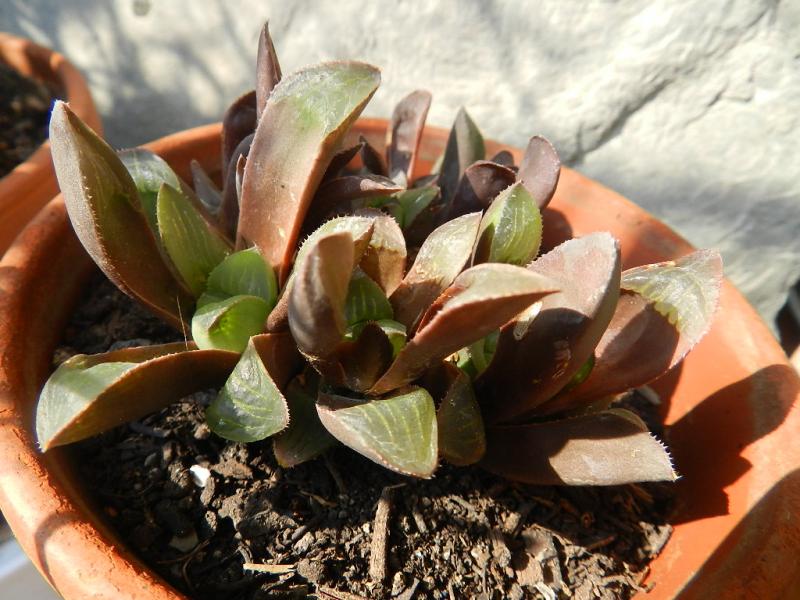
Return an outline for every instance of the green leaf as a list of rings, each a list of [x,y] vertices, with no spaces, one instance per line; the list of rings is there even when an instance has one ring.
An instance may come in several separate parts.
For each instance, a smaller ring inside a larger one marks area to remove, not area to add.
[[[502,327],[494,356],[488,368],[476,381],[487,423],[507,422],[535,415],[539,409],[565,387],[590,357],[613,316],[619,295],[620,267],[619,243],[609,233],[594,233],[565,242],[529,265],[528,270],[548,278],[560,288],[558,292],[546,297]]]
[[[136,148],[119,151],[118,156],[129,173],[138,191],[142,209],[154,234],[158,235],[157,212],[157,197],[161,186],[165,183],[176,189],[181,189],[181,181],[166,161],[151,151],[143,148]]]
[[[215,348],[240,353],[244,351],[250,338],[262,332],[270,307],[263,298],[249,295],[239,295],[215,302],[207,302],[195,312],[191,323],[192,337],[201,349]]]
[[[239,361],[217,397],[206,410],[206,419],[212,431],[223,438],[240,442],[252,442],[267,438],[283,430],[289,423],[289,410],[277,382],[273,380],[269,368],[270,334],[250,338],[246,348]]]
[[[421,140],[425,122],[432,98],[431,94],[424,90],[416,90],[405,97],[397,104],[393,112],[390,128],[390,144],[387,151],[389,176],[394,180],[399,182],[406,186],[413,180],[417,151]]]
[[[649,433],[646,426],[634,413],[621,409],[611,409],[602,412],[560,420],[515,426],[497,426],[487,428],[487,452],[481,464],[486,469],[507,478],[537,485],[617,485],[648,481],[674,481],[677,477],[673,469],[669,455],[663,445]]]
[[[389,369],[370,391],[371,394],[382,394],[413,381],[430,365],[437,362],[497,329],[534,302],[556,290],[556,286],[552,280],[523,268],[505,264],[485,264],[470,268],[456,278],[452,285],[444,291],[428,309],[415,336],[408,342]]]
[[[413,388],[411,391],[380,400],[358,401],[343,397],[321,393],[317,406],[319,417],[326,429],[342,443],[373,461],[397,472],[418,477],[429,478],[436,468],[438,452],[438,434],[434,403],[429,393],[421,388]]]
[[[348,128],[356,119],[379,85],[380,77],[378,69],[367,64],[355,62],[335,62],[308,67],[283,78],[273,89],[257,127],[244,172],[237,243],[239,248],[255,245],[262,251],[266,260],[277,271],[279,282],[286,282],[299,233],[310,202],[330,161]]]
[[[395,357],[406,344],[406,330],[402,323],[388,319],[381,319],[373,322],[385,333],[391,344],[393,349],[393,357]],[[363,321],[350,326],[345,333],[345,339],[354,340],[359,338],[367,323]]]
[[[692,345],[703,336],[709,327],[718,303],[722,272],[721,258],[718,252],[710,250],[698,250],[678,260],[648,265],[627,270],[622,277],[621,288],[635,292],[654,304],[655,309],[664,316],[689,340],[693,340]]]
[[[182,323],[181,315],[191,307],[193,300],[177,280],[163,259],[158,241],[151,230],[134,181],[114,151],[74,114],[63,102],[57,101],[54,106],[50,123],[50,140],[56,173],[73,227],[82,244],[94,261],[116,286],[180,330]]]
[[[425,187],[414,188],[396,193],[391,198],[391,202],[386,203],[386,208],[403,230],[410,228],[420,214],[430,207],[435,198],[439,195],[440,190],[436,185],[423,186]]]
[[[454,195],[460,180],[468,166],[475,162],[485,158],[485,148],[483,138],[477,126],[465,110],[461,108],[457,115],[449,136],[441,167],[439,182],[445,202],[449,203]]]
[[[451,284],[469,261],[478,231],[481,217],[480,212],[457,218],[442,225],[433,231],[420,248],[412,266],[401,283],[391,296],[390,300],[394,308],[396,319],[405,325],[410,334],[415,330],[423,314],[434,300]]]
[[[503,191],[491,204],[482,218],[479,235],[474,254],[473,263],[491,262],[521,265],[526,265],[538,255],[542,234],[542,218],[534,200],[521,183],[516,183]]]
[[[209,224],[189,199],[180,191],[165,183],[160,188],[157,200],[157,220],[161,240],[171,261],[184,281],[195,296],[199,296],[204,290],[208,276],[215,267],[220,264],[231,251],[231,247],[223,235]]]
[[[197,350],[191,345],[175,343],[158,346],[125,349],[91,356],[77,355],[62,363],[47,381],[39,398],[36,417],[37,438],[43,450],[81,440],[158,410],[187,395],[222,383],[236,363],[237,354],[216,350]]]
[[[314,458],[336,444],[336,440],[325,428],[319,418],[316,407],[317,391],[319,379],[313,372],[308,372],[305,376],[292,379],[286,391],[286,399],[291,417],[288,428],[273,439],[273,448],[277,461],[282,467],[290,468]]]
[[[482,458],[486,450],[485,430],[480,410],[469,378],[457,368],[451,367],[453,379],[437,411],[439,451],[441,455],[453,465],[464,466],[476,463]]]
[[[235,296],[244,295],[255,296],[265,300],[270,310],[274,307],[277,297],[277,284],[274,272],[266,263],[256,247],[230,254],[212,270],[207,280],[205,292],[198,302],[198,309],[210,302],[219,301]]]
[[[345,318],[348,326],[367,321],[375,321],[383,319],[392,319],[393,315],[392,307],[379,285],[359,269],[356,269],[350,281],[345,304]]]

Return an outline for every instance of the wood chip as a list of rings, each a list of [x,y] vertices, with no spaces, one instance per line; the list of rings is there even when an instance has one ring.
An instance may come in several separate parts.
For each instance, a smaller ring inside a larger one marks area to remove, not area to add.
[[[413,583],[407,588],[398,596],[397,595],[397,600],[412,600],[420,583],[420,579],[414,578]]]
[[[393,489],[394,486],[383,487],[381,495],[378,501],[374,522],[373,534],[370,551],[369,576],[371,580],[378,582],[383,582],[386,578],[386,562],[389,532],[388,527],[391,510]]]
[[[293,564],[274,564],[252,563],[245,563],[241,566],[243,570],[276,575],[281,575],[294,572],[297,566]]]

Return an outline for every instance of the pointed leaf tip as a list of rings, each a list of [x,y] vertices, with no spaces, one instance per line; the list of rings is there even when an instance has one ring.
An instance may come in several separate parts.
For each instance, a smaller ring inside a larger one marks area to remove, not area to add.
[[[50,141],[55,169],[74,231],[93,260],[116,286],[178,329],[182,326],[181,312],[192,305],[192,299],[178,282],[162,257],[162,252],[144,210],[135,183],[117,154],[62,102],[56,102],[50,122]]]

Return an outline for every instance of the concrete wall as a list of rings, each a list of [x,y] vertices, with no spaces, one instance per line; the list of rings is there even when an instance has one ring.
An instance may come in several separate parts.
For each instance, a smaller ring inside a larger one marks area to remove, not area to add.
[[[668,0],[418,1],[339,0],[335,2],[240,0],[5,0],[0,6],[0,28],[29,36],[68,55],[87,75],[105,120],[108,137],[115,145],[133,145],[169,132],[218,119],[229,100],[252,86],[255,45],[260,24],[268,17],[284,72],[305,64],[335,58],[359,58],[383,67],[383,85],[365,113],[386,116],[397,99],[414,88],[425,87],[435,94],[429,121],[447,127],[459,105],[465,105],[487,135],[520,146],[535,132],[550,137],[567,163],[612,187],[659,216],[698,245],[722,249],[728,274],[770,322],[785,299],[787,289],[800,274],[800,2],[772,0]]]

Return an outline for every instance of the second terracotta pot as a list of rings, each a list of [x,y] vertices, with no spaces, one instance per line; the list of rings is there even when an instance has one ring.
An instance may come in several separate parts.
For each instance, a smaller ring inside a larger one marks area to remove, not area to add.
[[[5,33],[0,33],[0,60],[24,76],[42,81],[58,91],[58,97],[70,103],[71,109],[96,131],[102,133],[101,122],[85,80],[75,67],[62,55],[28,40]],[[41,208],[59,192],[50,154],[49,145],[46,141],[30,156],[0,180],[0,257],[4,253],[16,236]]]

